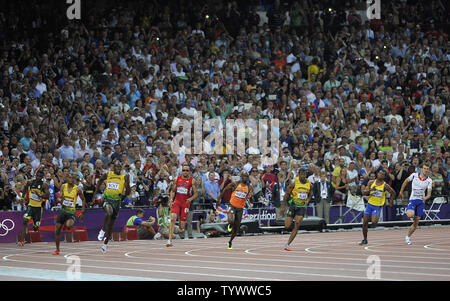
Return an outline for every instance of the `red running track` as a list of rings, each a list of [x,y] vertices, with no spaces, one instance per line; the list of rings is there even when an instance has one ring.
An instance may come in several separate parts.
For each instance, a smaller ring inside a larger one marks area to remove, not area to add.
[[[104,280],[133,280],[135,276],[143,280],[210,281],[297,281],[301,280],[318,281],[354,281],[374,279],[398,281],[438,280],[443,281],[450,281],[450,227],[432,227],[418,229],[412,237],[413,245],[407,245],[403,242],[408,229],[369,230],[368,238],[369,244],[365,246],[358,245],[362,238],[361,231],[313,233],[300,232],[291,246],[293,251],[284,251],[283,248],[289,236],[278,234],[236,237],[233,243],[233,251],[226,248],[227,237],[189,240],[174,240],[174,247],[169,248],[165,247],[166,240],[148,240],[117,242],[110,242],[108,251],[105,255],[100,252],[101,242],[61,243],[61,254],[57,256],[50,255],[54,250],[54,243],[44,243],[26,244],[23,248],[12,244],[0,244],[0,280],[29,280],[35,278],[39,280],[50,280],[61,275],[67,271],[71,263],[68,259],[78,256],[80,265],[81,280],[92,280],[94,275]],[[18,276],[17,271],[26,271]]]

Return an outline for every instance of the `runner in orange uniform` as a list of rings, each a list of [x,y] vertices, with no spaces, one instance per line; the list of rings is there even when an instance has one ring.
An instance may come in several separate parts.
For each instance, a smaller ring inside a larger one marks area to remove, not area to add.
[[[233,191],[230,200],[230,209],[228,213],[228,221],[232,228],[231,238],[227,244],[228,249],[232,250],[232,242],[239,230],[245,206],[247,199],[251,198],[253,190],[251,185],[249,183],[249,177],[248,172],[242,171],[240,176],[241,178],[240,182],[233,182],[227,185],[224,189],[219,195],[218,199],[218,203],[216,205],[216,209],[220,204],[222,194],[230,189]]]

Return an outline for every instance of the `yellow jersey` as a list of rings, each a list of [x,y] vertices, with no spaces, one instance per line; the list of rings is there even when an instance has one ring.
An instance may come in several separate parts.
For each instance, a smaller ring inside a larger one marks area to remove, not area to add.
[[[306,206],[306,202],[308,198],[309,193],[311,189],[311,185],[308,179],[306,179],[306,183],[301,183],[298,176],[295,179],[295,185],[291,193],[291,197],[295,205],[300,206]]]
[[[44,195],[43,186],[43,181],[37,182],[39,181],[33,181],[30,187],[29,193],[28,198],[29,196],[29,201],[28,205],[32,207],[42,207],[42,203],[46,201],[42,197],[43,193]]]
[[[125,185],[125,175],[122,174],[120,175],[115,174],[113,171],[111,171],[107,173],[106,186],[104,193],[104,196],[109,200],[114,200],[121,201],[124,195]]]
[[[63,189],[64,197],[62,205],[62,209],[71,213],[75,213],[76,211],[76,206],[78,195],[78,186],[74,184],[70,192],[68,190],[68,183],[64,184]]]
[[[369,189],[373,190],[370,193],[368,203],[373,205],[376,206],[383,206],[385,202],[386,197],[385,186],[386,182],[385,184],[384,180],[382,185],[376,185],[376,181],[374,181]],[[375,188],[374,189],[374,190],[371,189]]]

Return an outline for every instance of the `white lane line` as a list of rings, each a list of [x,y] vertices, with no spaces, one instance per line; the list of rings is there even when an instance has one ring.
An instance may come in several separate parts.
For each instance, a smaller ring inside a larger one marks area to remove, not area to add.
[[[393,237],[386,237],[382,238],[377,238],[370,240],[372,245],[374,240],[376,245],[377,244],[386,244],[391,242],[395,242],[392,244],[397,244],[395,243],[401,244],[403,241]],[[320,254],[321,253],[327,254],[327,252],[314,251],[311,249],[318,249],[327,247],[328,248],[333,247],[333,250],[335,250],[336,244],[330,244],[326,241],[323,241],[328,243],[316,246],[312,246],[308,248],[305,249],[307,252],[312,253]],[[416,237],[422,240],[429,239],[433,239],[433,235],[421,235],[423,236],[418,236]],[[358,244],[359,243],[355,242],[350,242],[347,240],[342,242],[345,244],[354,244],[357,248]],[[441,238],[440,241],[442,240]],[[379,251],[382,252],[384,251]],[[342,254],[344,253],[339,253]]]
[[[327,265],[327,267],[303,266],[298,267],[303,269],[337,271],[351,271],[364,273],[368,265],[365,263],[345,263],[337,261],[341,258],[334,257],[336,262],[329,263],[307,260],[296,260],[295,263],[315,264],[322,265]],[[382,267],[385,274],[401,274],[423,276],[429,276],[444,277],[450,279],[450,274],[438,274],[420,273],[393,271],[386,271],[386,268],[390,268],[413,269],[417,271],[419,269],[448,271],[450,268],[438,268],[410,266],[410,267],[402,265],[389,265],[383,264]],[[152,263],[140,261],[138,262],[127,262],[127,264],[136,265],[174,267],[205,269],[220,270],[243,272],[249,272],[268,273],[268,270],[259,270],[242,269],[215,267],[204,267],[196,265],[192,266],[175,265],[160,263]],[[245,263],[245,265],[264,266],[265,268],[270,267],[295,268],[292,264],[292,260],[283,260],[283,262],[290,263],[292,265],[276,265],[264,263],[265,264],[251,264]],[[283,271],[278,271],[270,270],[270,273],[274,273],[298,275],[304,275],[319,276],[319,274],[294,272],[282,270]],[[356,269],[340,268],[328,267],[331,265],[361,266],[365,268],[360,270]],[[117,261],[110,261],[90,259],[83,259],[83,261],[89,261],[107,263],[117,263]],[[195,263],[213,263],[217,265],[217,261],[196,260]],[[325,276],[346,278],[348,275],[342,275],[320,274]],[[225,258],[221,256],[221,259],[237,259],[233,257]],[[184,260],[183,262],[194,263],[192,260]],[[114,267],[106,267],[102,266],[101,268],[108,269],[110,268],[115,269]],[[213,274],[219,277],[226,276],[221,274]],[[161,258],[154,259],[160,262],[164,260]],[[41,258],[40,256],[36,256],[28,255],[28,256]],[[399,280],[397,279],[388,279],[384,278],[384,280]],[[168,261],[173,262],[173,259],[165,259]],[[259,280],[257,278],[251,277],[251,279]],[[218,256],[206,256],[216,258]],[[410,263],[421,263],[416,261],[415,261]],[[355,277],[358,279],[363,279],[360,277]],[[193,273],[184,273],[188,275]],[[23,261],[27,263],[31,261]],[[166,269],[164,272],[168,272]]]
[[[426,245],[423,247],[429,250],[436,251],[450,251],[450,249],[441,249],[433,247],[430,246],[439,245],[446,243],[448,244],[449,242],[447,241],[445,242],[439,242]]]
[[[115,275],[106,274],[86,273],[79,273],[79,279],[75,278],[68,278],[66,271],[51,270],[47,269],[24,268],[4,266],[0,266],[0,276],[11,277],[24,277],[28,278],[45,280],[66,281],[64,280],[71,281],[167,281],[167,279],[163,279],[143,277],[138,277]]]
[[[192,252],[197,251],[204,250],[205,248],[202,249],[186,251],[193,256],[203,256],[201,255],[195,255],[191,254]],[[147,245],[147,242],[143,241],[141,242],[143,243],[137,243],[137,244],[142,246]],[[183,246],[185,247],[189,244],[181,244],[180,242],[180,246]],[[135,253],[140,251],[138,250],[139,251],[134,251],[128,253]],[[260,244],[253,243],[255,244],[250,244],[255,246]],[[120,247],[127,247],[127,245],[125,244]],[[342,242],[348,242],[348,240],[342,240]],[[261,245],[267,245],[267,243],[261,243]],[[209,244],[204,244],[210,246],[210,248],[214,248]],[[178,257],[178,254],[170,254],[173,255],[177,255]],[[89,251],[91,251],[91,249],[86,249]],[[96,243],[97,246],[98,244],[98,242],[94,242]],[[220,253],[224,253],[225,255],[225,251]],[[309,272],[307,275],[311,275]],[[160,249],[165,249],[163,248],[157,248]],[[215,256],[209,256],[212,257],[217,257]],[[322,241],[317,241],[320,242],[324,242]],[[231,259],[235,259],[234,257]],[[194,243],[194,242],[195,241],[191,242]],[[196,244],[197,246],[199,245],[197,244]],[[80,249],[78,248],[77,248],[78,250]],[[94,250],[93,248],[92,251]],[[351,254],[346,254],[349,255]],[[318,275],[321,276],[323,275]],[[342,276],[345,277],[347,276]],[[249,245],[248,243],[247,245]],[[130,246],[129,244],[128,246]],[[96,254],[95,256],[97,256]],[[101,256],[100,254],[99,256]],[[37,257],[36,255],[35,257]],[[445,276],[444,274],[443,276]],[[272,278],[271,280],[273,280]]]

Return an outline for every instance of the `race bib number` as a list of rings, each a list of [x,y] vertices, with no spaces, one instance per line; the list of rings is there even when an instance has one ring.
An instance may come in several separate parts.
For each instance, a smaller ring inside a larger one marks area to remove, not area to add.
[[[119,183],[115,182],[108,182],[108,187],[106,187],[110,190],[118,190],[120,185]]]
[[[177,192],[178,194],[182,194],[187,195],[188,191],[189,190],[185,187],[183,187],[179,186],[178,188],[177,186]]]
[[[243,191],[236,191],[235,196],[238,198],[245,199],[247,195],[247,193]]]
[[[40,201],[40,199],[39,195],[35,194],[37,193],[32,193],[30,197],[30,199],[36,201]]]
[[[308,196],[308,194],[304,192],[299,192],[298,197],[298,199],[302,200],[306,200]]]
[[[425,195],[425,191],[422,189],[414,189],[413,192],[414,197],[421,198],[423,198]]]
[[[63,206],[68,207],[73,207],[74,203],[73,201],[68,200],[64,199],[63,204]]]
[[[376,190],[372,191],[371,195],[374,197],[382,197],[382,194],[383,192],[379,190]]]

